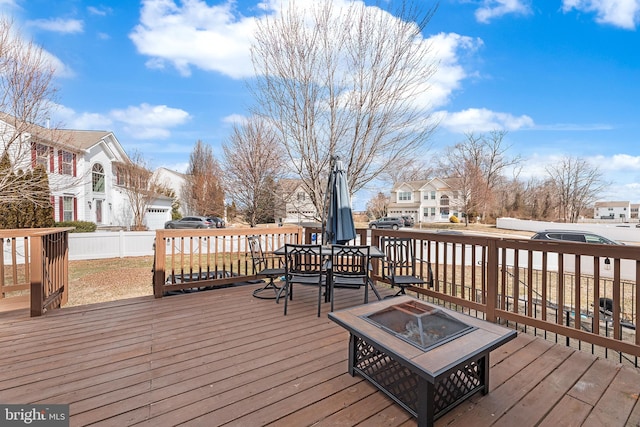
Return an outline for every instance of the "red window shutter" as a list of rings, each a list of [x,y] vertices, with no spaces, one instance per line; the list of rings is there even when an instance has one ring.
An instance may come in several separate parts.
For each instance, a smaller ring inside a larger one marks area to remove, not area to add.
[[[73,160],[73,176],[75,177],[77,176],[76,167],[76,155],[77,154],[73,153],[72,162]],[[74,209],[74,216],[75,214],[75,207]],[[74,202],[75,204],[75,200],[74,198]]]
[[[54,166],[54,151],[53,147],[49,147],[49,166],[50,172],[54,172],[55,171]]]
[[[31,145],[31,152],[32,168],[35,168],[36,166],[37,154],[37,144],[34,142],[32,142]]]
[[[52,208],[52,213],[53,219],[55,222],[55,198],[54,196],[50,196],[50,201]]]
[[[76,221],[77,221],[77,198],[74,197],[73,200],[73,220]],[[74,176],[75,174],[75,167],[74,168]],[[75,154],[74,156],[74,160],[75,160]],[[74,166],[75,166],[75,162],[74,161]]]
[[[64,219],[64,199],[61,195],[61,197],[59,197],[59,217],[58,221],[63,221]]]
[[[61,174],[62,174],[63,170],[63,154],[62,150],[58,150],[58,173]]]

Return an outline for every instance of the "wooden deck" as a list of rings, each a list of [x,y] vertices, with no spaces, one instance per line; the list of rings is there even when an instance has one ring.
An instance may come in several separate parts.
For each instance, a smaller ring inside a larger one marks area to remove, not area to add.
[[[328,304],[323,304],[322,317],[316,318],[314,289],[298,286],[286,317],[281,303],[253,298],[250,293],[261,285],[249,285],[155,299],[147,297],[53,311],[40,318],[28,318],[28,311],[5,312],[0,318],[0,403],[69,403],[72,426],[98,425],[199,426],[416,426],[415,420],[365,380],[347,375],[348,333],[327,318]],[[490,394],[474,396],[435,422],[437,426],[535,426],[585,425],[602,426],[640,426],[640,374],[637,370],[520,333],[518,337],[491,354]],[[362,303],[361,291],[337,290],[336,310]]]

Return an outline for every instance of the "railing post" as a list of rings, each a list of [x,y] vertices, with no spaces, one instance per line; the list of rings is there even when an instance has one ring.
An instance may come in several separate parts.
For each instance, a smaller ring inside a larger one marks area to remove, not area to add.
[[[33,317],[43,315],[43,310],[44,293],[43,284],[43,254],[42,235],[32,235],[30,245],[30,315]]]
[[[487,289],[486,312],[487,321],[496,322],[497,317],[495,312],[498,298],[498,276],[499,261],[497,243],[496,245],[497,239],[488,239],[487,248]]]
[[[156,231],[156,236],[154,246],[154,260],[153,285],[155,298],[161,298],[164,293],[164,289],[163,289],[166,278],[165,268],[166,258],[166,244],[164,234],[162,231]]]

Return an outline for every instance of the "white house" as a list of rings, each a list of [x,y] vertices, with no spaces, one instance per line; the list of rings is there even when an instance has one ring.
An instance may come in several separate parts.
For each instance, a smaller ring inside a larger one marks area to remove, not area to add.
[[[132,209],[123,187],[124,181],[123,166],[132,162],[113,133],[108,131],[72,130],[55,130],[32,124],[16,128],[18,121],[3,113],[0,117],[0,140],[4,141],[0,149],[1,155],[10,140],[16,140],[9,150],[10,157],[15,167],[21,169],[32,168],[39,164],[44,166],[48,174],[55,221],[70,221],[77,220],[94,222],[100,227],[114,226],[127,228],[132,225],[133,219]],[[171,220],[171,200],[161,196],[148,207],[145,220],[150,229],[161,228],[166,220]]]
[[[179,212],[183,216],[190,214],[186,209],[186,204],[184,201],[184,186],[187,181],[186,175],[182,173],[164,167],[160,167],[153,171],[153,177],[152,179],[160,185],[172,189],[176,197],[180,202]]]
[[[632,204],[628,201],[600,201],[594,203],[594,219],[628,219],[632,217]],[[636,210],[635,214],[637,214]]]
[[[388,216],[412,216],[415,222],[448,222],[451,216],[462,217],[463,200],[461,191],[457,185],[457,180],[453,178],[436,178],[428,180],[411,181],[398,183],[392,188],[388,210]]]
[[[309,195],[303,187],[300,180],[296,179],[282,179],[279,183],[279,188],[278,197],[280,201],[278,204],[279,208],[275,215],[276,221],[282,220],[283,223],[291,223],[314,222],[320,217]]]

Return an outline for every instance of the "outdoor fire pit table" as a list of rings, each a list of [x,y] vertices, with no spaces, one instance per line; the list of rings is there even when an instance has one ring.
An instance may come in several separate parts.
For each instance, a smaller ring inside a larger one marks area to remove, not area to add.
[[[407,296],[403,296],[329,313],[329,318],[349,331],[349,372],[353,377],[357,372],[418,419],[418,426],[431,426],[435,420],[476,392],[489,393],[489,353],[516,336],[516,331]]]

